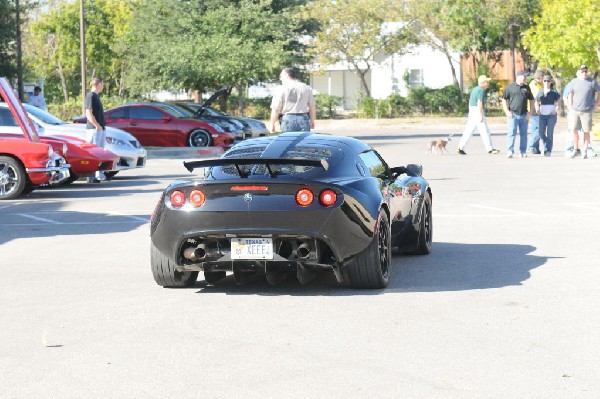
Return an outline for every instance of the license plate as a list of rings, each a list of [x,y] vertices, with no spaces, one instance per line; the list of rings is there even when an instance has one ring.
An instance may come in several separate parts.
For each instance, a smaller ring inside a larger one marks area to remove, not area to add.
[[[231,258],[235,260],[254,259],[273,259],[273,245],[272,238],[231,238]]]

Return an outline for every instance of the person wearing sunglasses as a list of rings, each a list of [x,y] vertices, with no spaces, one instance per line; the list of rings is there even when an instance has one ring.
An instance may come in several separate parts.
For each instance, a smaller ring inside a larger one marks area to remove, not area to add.
[[[570,110],[569,117],[569,124],[572,128],[574,150],[571,157],[574,158],[578,157],[587,158],[587,150],[590,144],[590,133],[592,125],[592,114],[597,109],[600,102],[600,95],[595,94],[600,91],[600,86],[597,81],[589,76],[589,70],[587,65],[581,65],[577,72],[577,77],[568,84],[570,85],[568,102]],[[580,125],[583,132],[583,146],[581,151],[579,147],[579,131],[577,127]]]
[[[548,157],[551,156],[553,145],[553,135],[556,124],[559,107],[560,94],[552,87],[552,79],[551,75],[543,75],[543,87],[536,96],[535,107],[539,117],[539,135],[544,147],[544,156]]]

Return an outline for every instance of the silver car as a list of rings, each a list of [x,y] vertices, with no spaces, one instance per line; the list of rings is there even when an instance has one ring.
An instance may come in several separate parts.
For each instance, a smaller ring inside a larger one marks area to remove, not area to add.
[[[119,129],[107,126],[106,129],[106,142],[105,149],[115,154],[120,157],[118,164],[110,171],[104,172],[109,179],[120,171],[135,168],[140,168],[145,166],[147,158],[147,152],[136,138],[129,133]],[[64,122],[55,116],[43,110],[28,104],[23,104],[31,119],[45,129],[44,135],[55,135],[57,134],[73,136],[88,141],[91,139],[87,132],[85,124],[77,124]]]

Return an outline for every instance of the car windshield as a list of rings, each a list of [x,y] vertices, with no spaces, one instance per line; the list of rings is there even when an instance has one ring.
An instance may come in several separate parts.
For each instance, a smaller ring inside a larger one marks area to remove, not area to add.
[[[228,115],[226,113],[215,109],[209,106],[205,112],[210,115],[215,116],[224,116]]]
[[[66,123],[53,115],[41,109],[31,105],[27,104],[23,104],[27,112],[31,114],[43,122],[48,124],[55,125],[62,125]]]
[[[154,104],[162,110],[178,118],[189,118],[191,117],[191,113],[185,111],[169,104]]]

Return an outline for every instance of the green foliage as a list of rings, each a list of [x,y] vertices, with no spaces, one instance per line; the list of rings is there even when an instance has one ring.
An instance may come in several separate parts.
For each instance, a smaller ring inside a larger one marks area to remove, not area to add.
[[[6,0],[0,0],[0,19],[3,23],[0,23],[0,76],[11,78],[16,77],[16,47],[15,49],[16,28],[14,2]]]
[[[534,17],[535,25],[523,32],[523,42],[532,55],[537,59],[540,68],[551,70],[556,77],[570,79],[579,65],[586,64],[592,71],[600,69],[600,26],[597,22],[600,17],[600,3],[596,0],[581,0],[576,2],[552,0],[541,0],[541,15]]]
[[[387,99],[377,100],[370,97],[364,97],[359,102],[357,113],[359,117],[368,118],[392,118],[407,115],[429,114],[458,115],[462,115],[466,114],[468,107],[468,97],[459,89],[452,85],[440,89],[420,88],[414,89],[410,91],[406,98],[398,94],[392,94]]]
[[[341,106],[343,103],[343,97],[329,95],[320,93],[315,96],[316,103],[317,107],[317,119],[333,119],[336,114],[336,108]]]

